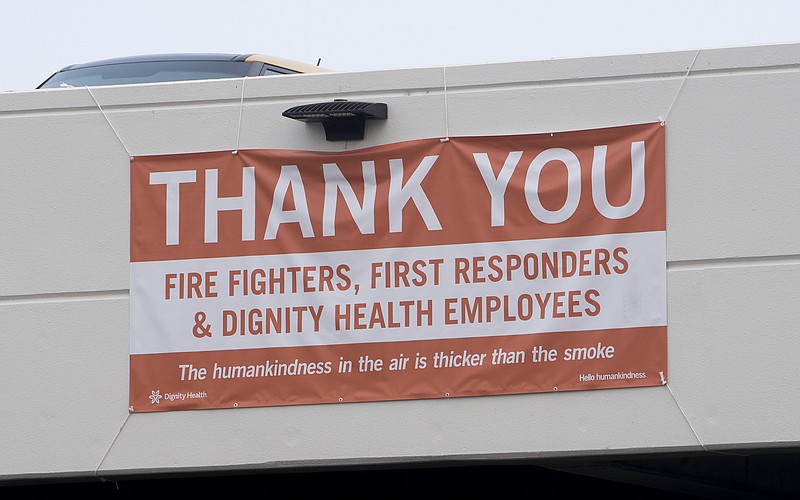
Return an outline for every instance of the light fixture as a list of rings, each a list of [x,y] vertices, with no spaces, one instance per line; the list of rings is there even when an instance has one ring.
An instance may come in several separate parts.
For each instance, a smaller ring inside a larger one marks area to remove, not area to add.
[[[328,141],[360,140],[364,138],[366,119],[380,119],[384,121],[387,117],[388,109],[386,103],[376,103],[349,101],[340,98],[334,101],[296,106],[286,110],[281,114],[286,117],[309,123],[314,122],[322,123]]]

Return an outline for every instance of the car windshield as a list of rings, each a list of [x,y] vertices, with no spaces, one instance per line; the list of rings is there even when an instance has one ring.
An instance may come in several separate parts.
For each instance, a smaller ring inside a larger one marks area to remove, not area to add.
[[[151,62],[132,62],[71,69],[57,73],[39,88],[50,88],[68,86],[78,87],[144,83],[173,81],[230,78],[247,76],[252,67],[252,63],[235,61],[155,61]]]

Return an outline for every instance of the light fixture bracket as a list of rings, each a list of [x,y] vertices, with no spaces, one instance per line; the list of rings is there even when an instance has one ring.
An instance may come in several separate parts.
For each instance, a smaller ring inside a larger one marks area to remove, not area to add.
[[[322,123],[328,141],[363,140],[365,132],[365,124],[367,119],[386,120],[388,115],[388,106],[384,103],[377,103],[348,101],[341,98],[334,101],[302,105],[290,108],[283,112],[281,116],[309,123],[317,122]]]

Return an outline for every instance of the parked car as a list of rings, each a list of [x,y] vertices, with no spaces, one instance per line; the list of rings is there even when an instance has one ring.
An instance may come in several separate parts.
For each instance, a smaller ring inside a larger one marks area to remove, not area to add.
[[[256,54],[157,54],[117,58],[72,65],[62,68],[37,87],[39,89],[66,87],[101,86],[127,84],[243,77],[301,73],[322,72],[326,70],[317,66],[275,57]]]

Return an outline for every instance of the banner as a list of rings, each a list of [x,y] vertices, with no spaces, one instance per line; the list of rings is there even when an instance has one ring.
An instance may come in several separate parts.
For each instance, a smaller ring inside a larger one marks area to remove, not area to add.
[[[529,135],[424,139],[344,152],[269,150],[228,151],[143,157],[131,159],[131,322],[130,397],[131,412],[436,398],[662,385],[667,376],[664,125],[656,123],[613,128]]]

